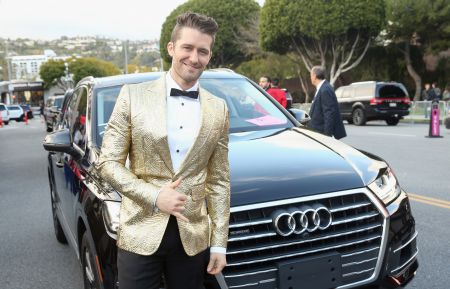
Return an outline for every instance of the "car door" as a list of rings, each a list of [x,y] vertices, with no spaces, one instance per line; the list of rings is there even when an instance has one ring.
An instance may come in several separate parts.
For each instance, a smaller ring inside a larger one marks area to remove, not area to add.
[[[352,113],[352,109],[353,99],[352,100],[353,87],[349,86],[347,86],[342,88],[342,91],[340,95],[339,101],[340,111],[343,118],[346,119],[351,118]]]
[[[79,160],[71,155],[63,153],[64,154],[54,154],[54,170],[56,190],[59,197],[61,207],[65,224],[66,231],[69,231],[71,236],[68,238],[74,243],[71,245],[77,246],[76,237],[77,228],[76,211],[77,200],[81,190],[83,177],[80,171]],[[84,153],[85,143],[84,141],[86,132],[85,127],[86,115],[87,87],[81,86],[75,90],[63,118],[62,125],[69,129],[73,146],[82,154]]]

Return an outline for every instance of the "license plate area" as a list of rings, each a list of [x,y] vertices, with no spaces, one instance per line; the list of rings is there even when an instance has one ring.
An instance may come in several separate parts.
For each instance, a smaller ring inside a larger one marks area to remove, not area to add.
[[[332,252],[327,254],[282,262],[278,262],[278,289],[329,289],[338,287],[341,283],[341,258],[339,253]]]
[[[389,105],[389,107],[397,107],[397,103],[393,102],[390,102]]]

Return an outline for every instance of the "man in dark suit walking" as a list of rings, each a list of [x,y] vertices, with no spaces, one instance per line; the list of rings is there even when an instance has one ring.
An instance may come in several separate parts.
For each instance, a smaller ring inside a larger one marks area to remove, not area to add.
[[[329,136],[333,136],[337,139],[340,139],[346,136],[346,132],[341,118],[336,96],[332,87],[325,78],[325,68],[318,66],[314,66],[311,70],[310,74],[312,83],[316,88],[316,93],[309,113],[311,119],[308,126],[319,132]]]

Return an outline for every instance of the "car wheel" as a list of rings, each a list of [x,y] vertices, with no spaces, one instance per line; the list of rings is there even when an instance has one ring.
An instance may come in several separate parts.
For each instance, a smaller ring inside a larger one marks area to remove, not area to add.
[[[366,121],[366,118],[364,110],[361,108],[356,108],[353,112],[352,117],[353,123],[358,126],[365,125]]]
[[[394,126],[398,124],[399,123],[399,119],[394,117],[392,118],[386,119],[386,121],[387,125],[392,126]]]
[[[85,289],[98,289],[102,287],[100,287],[99,276],[95,260],[93,253],[94,251],[91,246],[89,242],[87,233],[85,232],[82,238],[80,255],[81,257],[81,263],[83,272],[84,286]]]
[[[3,121],[5,125],[8,125],[9,123],[9,121]]]
[[[345,120],[349,123],[347,124],[353,124],[353,119],[351,118]]]
[[[55,234],[57,241],[63,244],[67,244],[67,240],[61,225],[59,219],[57,215],[57,211],[55,199],[55,194],[52,188],[51,191],[51,201],[52,213],[54,228]]]

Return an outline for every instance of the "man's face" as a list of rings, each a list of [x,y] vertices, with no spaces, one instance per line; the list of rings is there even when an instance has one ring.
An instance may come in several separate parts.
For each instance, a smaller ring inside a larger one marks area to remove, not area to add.
[[[211,46],[214,39],[209,35],[201,32],[195,29],[184,27],[179,32],[179,38],[174,42],[169,42],[167,46],[168,52],[172,59],[171,74],[174,80],[179,84],[182,89],[187,89],[193,86],[197,81],[206,67],[212,55]]]
[[[310,74],[311,83],[315,86],[316,85],[315,82],[317,78],[316,79],[316,74],[311,71]]]
[[[265,77],[261,77],[259,81],[259,86],[263,88],[263,89],[267,89],[269,88],[269,84],[270,84],[267,78]]]

